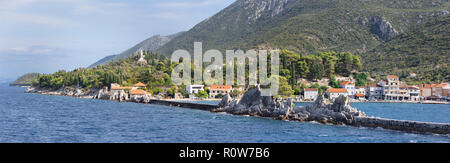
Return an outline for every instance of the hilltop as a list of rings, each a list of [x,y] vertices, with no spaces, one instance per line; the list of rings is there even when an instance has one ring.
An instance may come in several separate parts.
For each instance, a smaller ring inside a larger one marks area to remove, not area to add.
[[[104,58],[89,66],[88,68],[94,67],[98,65],[104,65],[113,61],[117,61],[131,56],[137,51],[139,50],[152,51],[156,50],[167,43],[171,40],[179,35],[184,32],[179,32],[179,33],[167,36],[156,35],[149,38],[143,41],[131,48],[119,54],[115,55],[111,55]]]
[[[157,52],[168,56],[178,49],[186,49],[192,51],[194,41],[202,41],[204,49],[216,49],[220,50],[231,49],[268,49],[275,48],[286,49],[303,54],[311,54],[329,51],[344,51],[356,54],[363,54],[383,43],[392,39],[405,32],[409,31],[418,24],[425,22],[432,18],[448,14],[449,6],[448,0],[410,0],[406,1],[374,0],[369,1],[363,0],[284,0],[239,0],[228,7],[211,17],[203,21],[187,32],[181,34],[157,50]]]

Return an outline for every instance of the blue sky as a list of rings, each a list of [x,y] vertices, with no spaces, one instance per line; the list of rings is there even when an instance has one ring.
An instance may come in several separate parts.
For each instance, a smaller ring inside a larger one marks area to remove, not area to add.
[[[188,30],[196,24],[220,11],[236,0],[119,0],[0,0],[0,78],[15,78],[28,72],[52,73],[61,69],[70,70],[80,67],[85,67],[108,55],[120,53],[151,36],[158,34],[167,35]]]

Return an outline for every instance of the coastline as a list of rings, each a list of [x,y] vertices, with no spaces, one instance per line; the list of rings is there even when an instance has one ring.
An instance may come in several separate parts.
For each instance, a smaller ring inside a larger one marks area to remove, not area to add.
[[[348,97],[342,96],[332,103],[322,97],[317,100],[311,105],[304,107],[294,107],[293,102],[289,98],[286,102],[282,102],[277,99],[269,98],[273,100],[270,105],[264,105],[268,102],[267,99],[260,96],[246,95],[250,96],[250,100],[244,95],[237,103],[236,99],[231,100],[230,96],[225,96],[221,101],[219,105],[194,103],[188,101],[200,101],[195,99],[189,100],[177,100],[173,99],[169,100],[165,100],[157,99],[147,95],[139,96],[125,97],[126,93],[122,92],[116,93],[112,93],[105,89],[84,91],[80,89],[66,87],[58,90],[41,89],[32,87],[28,87],[25,93],[36,93],[45,95],[64,96],[69,96],[79,98],[100,99],[114,101],[162,105],[207,111],[215,113],[225,112],[230,114],[247,116],[272,118],[276,120],[283,120],[305,122],[316,122],[324,124],[345,125],[359,127],[368,127],[375,128],[380,127],[386,129],[402,131],[412,133],[419,133],[450,134],[450,124],[442,123],[423,122],[404,120],[397,120],[366,116],[365,114],[350,106]],[[275,108],[269,108],[264,111],[258,111],[254,112],[255,106],[261,109],[268,106]],[[241,105],[242,101],[247,101],[250,105]],[[217,101],[217,99],[207,100],[210,101]],[[252,103],[257,102],[257,106]]]

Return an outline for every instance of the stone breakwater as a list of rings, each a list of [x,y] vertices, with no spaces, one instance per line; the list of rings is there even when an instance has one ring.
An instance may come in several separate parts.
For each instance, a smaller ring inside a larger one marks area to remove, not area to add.
[[[331,102],[320,95],[312,105],[304,107],[295,107],[291,99],[284,100],[279,98],[261,96],[261,92],[259,88],[253,88],[247,91],[241,99],[233,99],[228,95],[224,96],[219,105],[215,105],[158,100],[148,95],[140,96],[131,96],[125,92],[111,92],[106,89],[94,90],[96,89],[87,90],[72,88],[64,88],[57,90],[53,90],[30,87],[24,92],[29,93],[36,93],[48,95],[73,96],[73,97],[109,100],[115,100],[123,102],[132,102],[161,105],[194,109],[215,112],[224,112],[235,115],[246,115],[258,117],[266,117],[281,120],[285,120],[305,122],[314,121],[326,124],[346,125],[360,127],[371,127],[375,128],[379,127],[387,129],[409,132],[445,134],[450,134],[450,124],[421,122],[397,120],[369,117],[363,112],[359,111],[349,105],[349,98],[344,96],[340,97]]]
[[[387,119],[371,117],[367,116],[364,112],[359,111],[349,105],[349,97],[341,96],[332,102],[329,101],[320,95],[312,105],[304,107],[295,107],[290,99],[284,100],[271,97],[265,97],[261,96],[260,88],[253,88],[246,92],[240,100],[233,99],[228,95],[223,98],[219,105],[219,109],[213,109],[212,112],[224,112],[236,115],[246,115],[264,117],[268,117],[276,119],[306,122],[310,121],[314,121],[326,124],[330,124],[345,125],[361,127],[379,127],[387,129],[409,132],[444,134],[450,134],[450,124],[407,121]]]

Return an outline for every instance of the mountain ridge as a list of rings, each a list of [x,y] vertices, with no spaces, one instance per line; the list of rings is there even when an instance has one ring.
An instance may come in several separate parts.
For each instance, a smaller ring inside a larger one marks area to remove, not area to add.
[[[166,36],[159,35],[155,35],[141,42],[127,50],[119,54],[107,56],[96,62],[88,67],[89,68],[96,67],[94,66],[102,65],[115,61],[125,58],[129,57],[135,53],[137,51],[141,49],[144,50],[149,51],[153,51],[164,45],[172,39],[183,33],[184,32],[180,32],[178,33]]]
[[[229,50],[234,49],[245,49],[284,48],[306,54],[327,51],[346,51],[354,53],[364,53],[374,48],[380,44],[393,38],[399,34],[409,31],[415,25],[437,16],[442,12],[448,12],[449,6],[448,0],[435,0],[431,1],[421,0],[400,1],[376,0],[369,1],[359,0],[305,0],[301,1],[293,0],[238,0],[215,15],[198,24],[193,28],[161,47],[157,52],[168,56],[174,51],[180,49],[193,50],[193,42],[202,41],[205,49]]]

